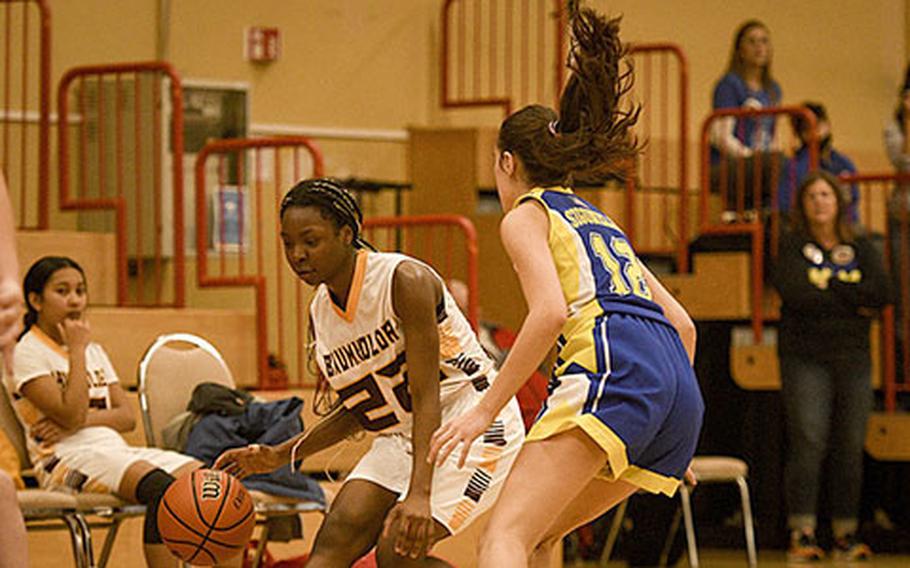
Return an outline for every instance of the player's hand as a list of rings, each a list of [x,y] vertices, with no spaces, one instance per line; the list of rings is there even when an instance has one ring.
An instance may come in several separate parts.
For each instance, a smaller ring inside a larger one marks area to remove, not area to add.
[[[69,435],[71,432],[65,429],[50,418],[45,417],[33,425],[30,429],[30,436],[41,444],[48,445],[54,444]]]
[[[458,448],[459,444],[463,445],[458,465],[460,469],[464,465],[472,442],[486,430],[494,417],[482,410],[480,406],[476,406],[467,412],[440,426],[432,436],[429,453],[427,459],[429,463],[435,462],[437,466],[441,465],[450,454]]]
[[[22,324],[23,296],[20,285],[13,279],[0,280],[0,355],[3,359],[6,371],[12,375],[13,350]]]
[[[691,463],[687,468],[687,469],[684,475],[684,482],[690,487],[694,487],[698,484],[697,478],[692,468]]]
[[[222,470],[240,479],[256,474],[273,472],[286,462],[274,446],[256,444],[252,444],[247,446],[228,450],[221,454],[214,463],[213,468]]]
[[[58,328],[65,343],[69,347],[71,351],[78,349],[85,349],[91,340],[91,332],[90,327],[87,321],[83,319],[77,319],[67,318],[58,324]]]
[[[429,498],[410,495],[391,509],[386,518],[383,530],[383,538],[393,538],[395,553],[402,556],[420,560],[426,556],[433,542],[435,527],[430,508]]]

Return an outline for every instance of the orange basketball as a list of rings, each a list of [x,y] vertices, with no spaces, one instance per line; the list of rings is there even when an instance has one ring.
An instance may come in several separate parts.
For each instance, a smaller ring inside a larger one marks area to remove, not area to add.
[[[255,523],[255,513],[252,498],[240,482],[225,472],[208,469],[198,469],[175,480],[165,493],[159,506],[157,520],[162,540],[173,554],[188,563],[199,565],[212,565],[239,554],[243,551],[252,534]]]

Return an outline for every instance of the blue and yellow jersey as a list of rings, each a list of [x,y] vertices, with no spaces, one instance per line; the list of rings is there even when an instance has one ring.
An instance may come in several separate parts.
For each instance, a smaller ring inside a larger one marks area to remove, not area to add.
[[[595,207],[565,187],[535,188],[518,198],[517,204],[534,199],[547,210],[549,218],[548,244],[559,276],[569,315],[558,342],[557,375],[562,374],[563,368],[573,361],[592,371],[599,369],[598,357],[602,357],[602,350],[592,343],[593,329],[602,316],[612,313],[625,313],[663,322],[669,325],[660,306],[654,302],[641,265],[627,237],[615,222]]]

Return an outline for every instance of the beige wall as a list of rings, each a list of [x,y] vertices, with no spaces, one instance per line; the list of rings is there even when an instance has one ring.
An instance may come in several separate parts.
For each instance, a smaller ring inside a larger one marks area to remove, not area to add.
[[[442,111],[437,108],[438,92],[437,61],[440,0],[295,0],[197,0],[172,2],[164,48],[184,78],[247,82],[251,85],[253,123],[351,128],[400,129],[410,125],[495,124],[501,116],[497,111]],[[687,0],[590,0],[591,5],[624,16],[624,38],[631,41],[669,40],[680,44],[690,57],[692,139],[709,109],[711,88],[725,67],[734,28],[743,20],[757,16],[771,28],[775,52],[775,74],[783,88],[786,104],[814,97],[828,104],[838,145],[855,156],[864,169],[882,168],[880,126],[891,110],[908,51],[905,35],[909,19],[906,1],[822,0]],[[52,0],[55,80],[72,65],[155,58],[159,2],[155,0],[86,0],[78,2]],[[340,143],[327,158],[330,173],[366,175],[404,179],[406,172],[403,144]],[[267,66],[254,65],[242,60],[242,33],[247,25],[274,25],[282,28],[282,60]]]

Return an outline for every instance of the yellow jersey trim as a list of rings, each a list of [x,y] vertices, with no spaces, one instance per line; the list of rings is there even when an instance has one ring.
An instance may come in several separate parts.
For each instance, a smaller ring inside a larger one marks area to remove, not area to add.
[[[334,301],[329,302],[337,315],[349,323],[353,321],[355,316],[361,293],[365,273],[367,257],[367,251],[361,250],[357,252],[355,264],[355,268],[350,289],[348,293],[348,297],[345,310],[343,311],[336,305]]]
[[[661,493],[672,497],[678,488],[680,480],[629,464],[624,442],[607,426],[591,414],[579,415],[566,404],[558,408],[551,408],[535,423],[526,437],[526,442],[541,441],[577,427],[584,431],[606,454],[610,473],[598,476],[611,481],[622,480],[653,493]]]
[[[67,350],[44,332],[36,324],[29,330],[35,333],[36,338],[63,357],[68,359],[69,355]]]

